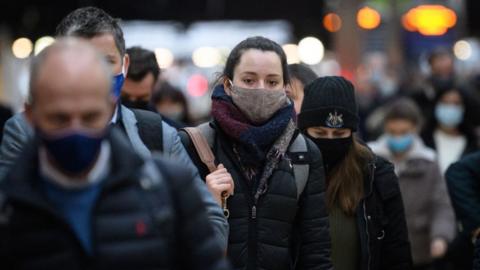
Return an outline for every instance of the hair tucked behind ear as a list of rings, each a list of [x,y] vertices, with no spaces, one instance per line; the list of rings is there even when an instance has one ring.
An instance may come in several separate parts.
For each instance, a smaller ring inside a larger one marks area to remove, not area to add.
[[[356,209],[364,194],[364,178],[367,173],[368,167],[368,162],[373,159],[373,155],[367,147],[359,143],[357,139],[353,136],[353,142],[351,147],[344,160],[331,172],[327,176],[328,187],[327,188],[327,205],[330,210],[334,207],[338,207],[346,214],[350,216],[354,215]]]

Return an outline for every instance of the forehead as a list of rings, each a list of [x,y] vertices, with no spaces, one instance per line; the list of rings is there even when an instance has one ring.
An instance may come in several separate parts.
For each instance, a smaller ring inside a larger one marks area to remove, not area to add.
[[[461,101],[462,98],[459,92],[455,90],[453,90],[444,94],[441,98],[441,100],[448,101],[452,100],[455,101]]]
[[[119,51],[116,45],[114,36],[110,33],[107,33],[103,34],[97,35],[92,38],[86,40],[89,42],[95,47],[103,54],[109,57],[119,57],[121,56]]]
[[[109,96],[109,89],[110,81],[105,71],[102,67],[98,59],[93,55],[82,53],[76,54],[71,52],[63,54],[53,55],[48,58],[43,65],[39,73],[35,83],[35,94],[36,103],[42,100],[49,102],[53,102],[56,98],[65,99],[69,97],[78,97],[84,95],[95,95],[96,97]]]
[[[393,119],[389,119],[386,121],[385,122],[385,126],[388,128],[410,128],[415,126],[415,124],[411,121],[407,119],[403,118],[397,118]]]
[[[283,76],[282,67],[280,58],[275,52],[271,51],[263,51],[255,49],[249,49],[244,51],[240,58],[239,62],[235,69],[235,73],[255,73],[261,75],[274,75]]]

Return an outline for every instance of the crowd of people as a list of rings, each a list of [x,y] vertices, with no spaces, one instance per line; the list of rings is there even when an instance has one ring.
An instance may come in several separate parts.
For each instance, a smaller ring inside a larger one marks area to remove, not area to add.
[[[140,47],[127,48],[119,22],[100,8],[86,7],[70,12],[56,28],[57,40],[33,59],[30,75],[29,96],[23,112],[13,115],[5,124],[0,149],[0,263],[1,269],[231,269],[446,270],[480,269],[480,152],[478,148],[476,92],[455,78],[452,54],[444,50],[434,51],[430,59],[433,75],[418,85],[406,84],[374,110],[359,106],[358,90],[352,82],[341,76],[319,76],[306,65],[287,63],[287,58],[280,44],[260,36],[246,38],[234,47],[213,87],[210,120],[197,127],[200,137],[192,136],[188,128],[193,125],[187,101],[181,90],[160,79],[160,70],[153,52]],[[366,124],[370,115],[381,116],[381,127]]]

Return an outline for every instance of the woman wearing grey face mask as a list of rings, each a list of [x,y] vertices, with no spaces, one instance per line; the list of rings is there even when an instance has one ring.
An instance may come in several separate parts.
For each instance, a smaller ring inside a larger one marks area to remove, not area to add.
[[[443,89],[437,89],[437,93],[431,119],[427,120],[427,125],[423,128],[422,137],[426,145],[431,148],[435,149],[438,155],[438,161],[443,174],[451,164],[465,155],[478,149],[477,140],[472,126],[470,122],[469,108],[468,103],[469,99],[467,95],[463,90],[459,89],[454,86],[450,86]]]
[[[230,229],[227,255],[235,269],[269,269],[273,270],[302,269],[331,269],[329,229],[324,197],[325,180],[320,152],[314,144],[299,133],[294,122],[295,112],[293,104],[286,96],[285,89],[289,79],[285,54],[280,46],[274,42],[262,37],[253,37],[243,41],[234,48],[228,58],[219,84],[215,88],[212,95],[212,120],[207,127],[210,131],[207,139],[216,158],[217,171],[209,173],[201,163],[197,163],[200,172],[206,179],[207,186],[222,207],[228,208],[230,214],[228,218]],[[199,157],[188,138],[180,134],[185,146],[194,161],[199,161]],[[222,198],[222,193],[231,195],[225,202]]]

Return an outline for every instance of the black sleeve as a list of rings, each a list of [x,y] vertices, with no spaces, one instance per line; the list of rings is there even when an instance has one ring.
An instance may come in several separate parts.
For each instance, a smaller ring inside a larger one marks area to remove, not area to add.
[[[449,167],[446,173],[446,178],[448,189],[457,218],[463,226],[464,231],[467,237],[470,238],[473,231],[480,226],[480,175],[477,168],[480,161],[480,152],[466,157],[460,161],[453,164]]]
[[[383,211],[387,221],[384,225],[385,236],[383,240],[380,261],[380,269],[391,270],[407,270],[412,269],[412,260],[410,244],[408,236],[408,231],[406,223],[403,201],[401,194],[397,176],[394,172],[394,168],[392,164],[384,160],[376,164],[377,168],[375,176],[376,185],[380,191],[383,207]]]
[[[325,176],[321,154],[317,147],[310,141],[306,138],[308,144],[309,154],[311,161],[309,168],[309,175],[307,183],[300,199],[300,207],[298,224],[300,229],[299,236],[299,250],[298,259],[296,265],[296,269],[309,269],[328,270],[333,268],[331,261],[331,246],[329,222],[325,196]]]
[[[176,216],[176,232],[178,235],[177,256],[180,260],[181,267],[175,269],[210,269],[215,270],[226,269],[230,269],[226,260],[224,252],[221,247],[217,244],[213,229],[207,217],[205,209],[197,206],[202,205],[202,201],[198,192],[194,187],[193,180],[185,169],[176,165],[156,160],[168,183],[172,195]]]

